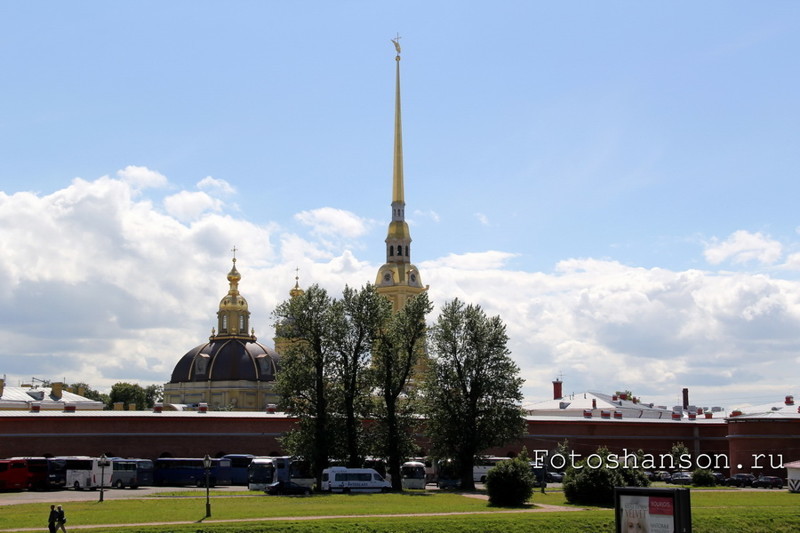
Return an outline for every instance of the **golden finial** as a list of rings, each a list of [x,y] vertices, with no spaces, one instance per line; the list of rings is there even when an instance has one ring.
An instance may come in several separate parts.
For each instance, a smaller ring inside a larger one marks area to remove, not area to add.
[[[233,261],[234,263],[236,262],[236,258],[237,246],[236,248],[235,244],[231,250],[233,254]]]

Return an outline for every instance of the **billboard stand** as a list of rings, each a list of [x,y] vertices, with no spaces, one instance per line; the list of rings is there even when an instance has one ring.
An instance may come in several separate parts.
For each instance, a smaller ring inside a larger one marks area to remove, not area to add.
[[[616,525],[615,533],[692,533],[691,515],[690,492],[688,488],[657,488],[617,487],[614,494]]]

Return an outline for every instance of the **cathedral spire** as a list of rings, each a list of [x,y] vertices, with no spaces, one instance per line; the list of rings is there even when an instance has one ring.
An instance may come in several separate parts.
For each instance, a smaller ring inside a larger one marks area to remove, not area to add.
[[[395,117],[394,126],[392,197],[392,214],[386,238],[386,262],[379,271],[376,283],[379,292],[390,300],[395,310],[401,309],[409,298],[424,291],[428,287],[423,287],[419,274],[415,266],[411,264],[411,238],[409,228],[404,215],[405,206],[404,191],[401,106],[400,87],[400,49],[399,35],[392,41],[396,50]]]

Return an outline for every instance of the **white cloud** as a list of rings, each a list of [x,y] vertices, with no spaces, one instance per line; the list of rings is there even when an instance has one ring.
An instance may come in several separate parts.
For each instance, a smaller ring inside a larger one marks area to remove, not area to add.
[[[204,192],[200,192],[180,191],[179,193],[169,196],[164,199],[164,206],[167,212],[179,220],[186,222],[198,219],[204,214],[210,211],[215,212],[221,211],[223,206],[223,202],[210,196]]]
[[[208,337],[220,298],[226,293],[232,246],[236,245],[242,292],[249,303],[257,336],[271,345],[271,311],[286,298],[298,275],[302,287],[317,282],[337,297],[344,285],[361,286],[375,278],[378,266],[361,259],[350,248],[326,248],[324,240],[342,235],[353,238],[365,235],[366,222],[349,212],[327,208],[301,213],[297,219],[313,228],[307,240],[276,225],[257,225],[225,213],[226,207],[204,193],[182,191],[170,197],[166,213],[127,180],[102,177],[93,181],[77,180],[50,195],[0,193],[0,323],[0,358],[10,382],[32,376],[86,381],[105,388],[120,380],[165,383],[181,355]],[[498,250],[446,256],[419,264],[421,275],[437,308],[454,297],[481,305],[490,315],[500,315],[507,326],[510,350],[527,381],[524,389],[527,396],[541,399],[550,396],[550,380],[563,371],[566,391],[630,389],[647,401],[670,405],[678,403],[681,388],[687,386],[698,403],[723,404],[740,391],[760,391],[761,395],[799,394],[792,372],[800,349],[800,282],[754,274],[630,267],[614,261],[587,258],[562,260],[551,273],[506,270],[515,254]],[[773,243],[761,236],[755,242]]]
[[[220,179],[216,179],[210,176],[208,176],[196,184],[198,189],[209,192],[211,194],[226,195],[224,196],[235,194],[236,190],[231,184],[224,180]]]
[[[760,233],[751,233],[744,230],[740,230],[735,232],[723,242],[714,241],[706,246],[704,253],[705,258],[710,264],[715,265],[728,261],[739,264],[756,261],[764,265],[772,265],[780,259],[782,252],[782,244]]]
[[[432,210],[424,211],[418,210],[414,210],[413,214],[415,218],[427,218],[431,220],[436,223],[440,223],[440,215],[436,211]]]
[[[152,188],[157,188],[166,186],[168,182],[167,178],[163,175],[146,167],[138,166],[129,166],[117,172],[118,177],[135,188],[139,189]]]
[[[501,268],[511,259],[519,254],[497,251],[487,251],[487,252],[456,254],[452,254],[435,260],[422,263],[425,267],[437,268],[442,267],[472,270],[480,270]]]
[[[320,236],[332,236],[350,238],[357,238],[362,236],[366,233],[368,224],[363,219],[348,211],[327,207],[323,207],[318,209],[303,211],[295,215],[295,219],[307,226],[311,228],[312,234]]]
[[[485,214],[478,212],[474,214],[476,218],[481,224],[486,226],[490,225],[489,219],[488,218]]]

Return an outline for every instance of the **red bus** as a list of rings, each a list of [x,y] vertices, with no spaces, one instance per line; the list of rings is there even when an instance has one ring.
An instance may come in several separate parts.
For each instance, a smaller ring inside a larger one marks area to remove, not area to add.
[[[29,472],[26,460],[20,459],[6,459],[0,461],[0,490],[4,491],[9,490],[20,490],[27,489],[29,485]]]

